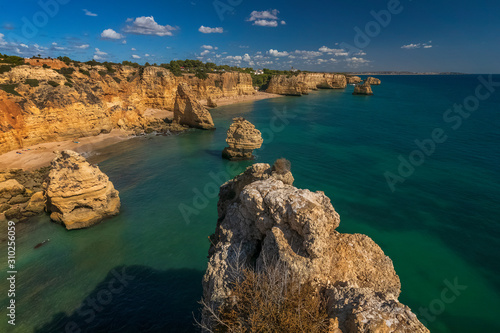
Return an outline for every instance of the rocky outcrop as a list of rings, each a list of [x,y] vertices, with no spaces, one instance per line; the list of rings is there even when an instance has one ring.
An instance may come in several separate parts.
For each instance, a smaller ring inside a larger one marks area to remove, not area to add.
[[[373,77],[369,77],[364,81],[371,85],[379,85],[381,84],[381,80]]]
[[[347,76],[346,79],[348,84],[356,84],[361,82],[363,80],[358,76]]]
[[[203,129],[212,129],[215,127],[210,112],[195,99],[188,85],[181,82],[178,87],[174,110],[174,121],[182,125]]]
[[[312,90],[323,89],[342,89],[346,87],[347,83],[345,75],[326,73],[301,73],[301,74],[289,76],[285,75],[276,75],[271,78],[266,92],[284,95],[299,96],[307,93]]]
[[[68,150],[60,152],[56,152],[56,158],[52,161],[49,175],[46,184],[45,197],[47,204],[47,209],[52,220],[63,224],[69,230],[89,227],[101,221],[105,218],[118,214],[120,207],[120,201],[119,194],[109,179],[97,166],[89,164],[84,157],[73,151]]]
[[[243,95],[255,94],[250,74],[232,72],[216,74],[209,74],[207,79],[198,79],[193,73],[177,77],[166,69],[159,67],[134,68],[129,66],[115,65],[106,67],[99,65],[93,66],[82,63],[70,66],[58,61],[37,62],[35,58],[30,65],[18,66],[5,73],[0,75],[0,154],[23,147],[45,142],[70,140],[81,137],[100,135],[116,128],[141,132],[151,128],[159,132],[176,131],[181,129],[150,110],[173,111],[179,84],[184,83],[190,87],[195,99],[200,100],[210,97],[214,99],[225,97],[231,98]],[[44,68],[39,65],[47,64],[53,68]]]
[[[364,82],[364,83],[356,85],[354,89],[353,95],[373,95],[373,92],[369,83],[368,82]]]
[[[292,186],[293,178],[286,168],[279,173],[267,164],[254,164],[241,175],[221,186],[218,205],[219,217],[215,233],[210,238],[212,245],[209,251],[209,263],[203,280],[204,302],[215,308],[230,298],[233,268],[242,264],[249,268],[262,266],[265,261],[274,260],[300,281],[311,281],[329,297],[328,312],[332,324],[331,331],[348,333],[355,332],[428,332],[408,307],[398,302],[401,285],[392,263],[379,246],[367,236],[359,234],[342,234],[335,230],[339,225],[341,219],[324,192],[313,192]]]
[[[20,169],[13,169],[0,172],[0,221],[11,220],[15,222],[21,222],[26,220],[30,217],[38,214],[43,213],[45,205],[42,194],[42,184],[48,173],[48,167],[33,171],[24,171]]]
[[[253,159],[253,150],[260,148],[263,142],[261,133],[253,124],[241,117],[233,118],[233,122],[227,132],[226,142],[230,146],[223,149],[222,156],[225,158],[231,160],[236,160]]]

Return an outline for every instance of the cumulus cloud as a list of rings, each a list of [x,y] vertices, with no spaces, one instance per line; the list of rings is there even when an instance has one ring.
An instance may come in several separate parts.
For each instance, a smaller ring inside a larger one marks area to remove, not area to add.
[[[322,52],[330,54],[342,53],[346,51],[343,49],[335,49],[329,48],[325,46],[321,46],[323,47],[319,48],[319,51]]]
[[[136,51],[136,49],[135,48],[131,48],[132,51]]]
[[[347,58],[346,61],[348,62],[348,66],[351,67],[357,67],[368,64],[370,61],[366,59],[359,57],[350,57],[352,58]]]
[[[203,50],[205,51],[201,52],[201,56],[204,56],[210,53],[210,51],[208,50]]]
[[[155,21],[153,16],[145,17],[147,16],[143,16],[135,19],[127,19],[127,22],[132,22],[132,25],[127,25],[124,29],[125,32],[140,35],[154,35],[163,37],[164,36],[171,36],[174,34],[171,32],[177,30],[178,28],[168,25],[160,25]]]
[[[125,37],[122,34],[118,33],[112,29],[106,29],[101,33],[101,37],[104,39],[121,39]]]
[[[207,34],[208,33],[223,33],[223,28],[221,27],[217,27],[213,28],[209,27],[206,27],[202,25],[198,30],[203,33]]]
[[[88,44],[81,44],[83,45],[75,46],[75,47],[79,49],[86,49],[90,47],[90,45]]]
[[[280,52],[277,50],[271,49],[266,53],[268,54],[275,57],[285,57],[289,55],[289,53],[285,51]]]
[[[132,55],[132,58],[135,59],[140,59],[141,57],[137,55]]]
[[[246,20],[253,23],[253,25],[267,27],[277,27],[279,18],[278,17],[279,12],[277,9],[262,11],[252,11],[249,18]],[[287,23],[283,20],[281,20],[280,24],[284,25]]]
[[[243,57],[243,61],[250,62],[251,62],[251,56],[250,58],[249,54],[245,54]]]
[[[293,52],[301,58],[304,59],[308,59],[321,56],[324,54],[321,52],[315,51],[297,50]]]
[[[96,55],[93,56],[93,59],[97,61],[101,61],[106,59],[105,58],[96,54]]]
[[[98,48],[95,48],[95,54],[98,55],[102,56],[103,55],[107,55],[107,53],[102,51]]]
[[[201,48],[208,50],[217,50],[218,48],[219,47],[215,47],[211,45],[202,45]]]
[[[93,13],[86,9],[83,9],[84,12],[86,16],[89,16],[94,17],[98,16],[97,14]]]
[[[243,58],[240,56],[226,56],[226,59],[231,60],[241,61]]]

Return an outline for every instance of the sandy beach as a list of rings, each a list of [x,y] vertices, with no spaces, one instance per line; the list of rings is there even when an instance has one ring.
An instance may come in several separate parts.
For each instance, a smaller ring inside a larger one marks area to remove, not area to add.
[[[116,129],[109,133],[96,136],[79,138],[67,141],[42,143],[35,145],[14,150],[0,155],[0,170],[11,169],[16,168],[28,170],[37,169],[49,165],[54,157],[53,151],[70,149],[87,156],[91,154],[95,150],[103,148],[133,137],[133,132]],[[229,97],[218,99],[217,102],[218,106],[222,106],[271,98],[282,97],[281,95],[258,92],[254,95],[246,95],[234,97]],[[163,118],[167,117],[171,118],[174,112],[163,110],[156,110],[151,109],[147,115]]]

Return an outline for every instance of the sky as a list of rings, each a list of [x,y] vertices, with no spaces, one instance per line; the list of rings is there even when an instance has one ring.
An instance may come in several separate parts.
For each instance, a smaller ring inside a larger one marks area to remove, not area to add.
[[[20,0],[12,1],[0,0],[0,52],[27,57],[40,54],[44,57],[66,56],[79,61],[97,60],[113,62],[132,61],[140,63],[160,64],[179,59],[197,59],[207,62],[257,68],[290,69],[337,72],[382,71],[500,73],[500,0],[465,1],[425,0],[356,0],[303,1],[217,0],[119,0]]]

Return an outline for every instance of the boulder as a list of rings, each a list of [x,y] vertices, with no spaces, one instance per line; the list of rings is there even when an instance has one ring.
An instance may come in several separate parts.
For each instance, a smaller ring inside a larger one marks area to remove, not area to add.
[[[369,83],[368,82],[364,82],[364,83],[356,85],[354,89],[353,95],[373,95],[373,92]]]
[[[18,181],[14,179],[9,179],[5,181],[0,183],[0,197],[8,198],[9,199],[25,192],[25,188]]]
[[[101,221],[105,218],[118,214],[120,207],[120,201],[119,194],[109,179],[97,166],[89,164],[83,156],[71,150],[66,150],[61,152],[56,152],[56,157],[51,163],[51,169],[47,181],[45,193],[45,199],[47,203],[47,209],[50,213],[51,219],[65,225],[66,229],[76,229],[89,227]]]
[[[214,125],[213,120],[209,111],[199,103],[199,101],[195,98],[188,85],[184,83],[178,85],[174,108],[174,121],[182,125],[186,125],[191,127],[203,129],[214,129]]]
[[[253,124],[241,117],[233,118],[233,122],[227,132],[227,136],[226,141],[229,146],[224,149],[222,153],[223,157],[230,160],[236,160],[253,159],[253,150],[261,147],[263,141],[261,133]]]
[[[39,214],[43,212],[45,207],[45,199],[44,195],[42,191],[40,191],[32,195],[25,209],[27,211],[34,213]]]
[[[204,303],[214,309],[231,300],[231,289],[234,284],[235,267],[245,267],[249,269],[263,268],[271,260],[285,271],[281,276],[292,276],[303,284],[314,281],[314,285],[328,296],[327,310],[331,323],[331,332],[428,332],[409,308],[398,301],[401,285],[391,260],[374,241],[364,234],[341,234],[336,229],[340,223],[340,218],[326,195],[322,191],[314,192],[294,187],[287,179],[294,179],[282,176],[291,171],[275,165],[272,169],[268,164],[254,164],[242,174],[221,186],[218,207],[219,217],[214,235],[210,237],[211,243],[208,266],[203,281]],[[203,323],[211,323],[208,312],[203,312]]]
[[[207,100],[207,106],[211,108],[214,108],[218,106],[214,98],[210,97],[208,97]]]

